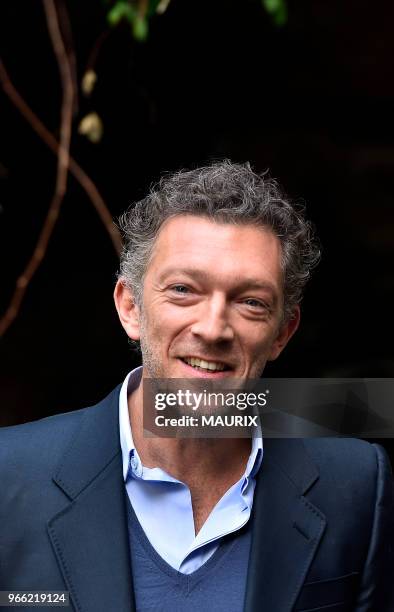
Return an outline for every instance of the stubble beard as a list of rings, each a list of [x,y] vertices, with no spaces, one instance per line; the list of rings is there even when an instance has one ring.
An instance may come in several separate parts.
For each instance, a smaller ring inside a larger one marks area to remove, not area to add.
[[[158,342],[151,338],[148,332],[148,324],[143,310],[141,310],[140,317],[140,343],[142,358],[142,362],[146,375],[150,378],[164,378],[166,377],[162,363],[159,357],[159,352],[160,348]]]

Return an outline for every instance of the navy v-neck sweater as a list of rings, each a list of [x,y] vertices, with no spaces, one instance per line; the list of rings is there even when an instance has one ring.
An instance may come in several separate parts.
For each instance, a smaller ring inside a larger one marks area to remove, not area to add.
[[[250,533],[250,520],[242,529],[224,537],[217,551],[198,569],[190,574],[184,574],[176,570],[163,560],[150,543],[141,526],[128,499],[128,521],[132,570],[136,608],[136,612],[243,612],[251,538]],[[165,523],[161,527],[165,529]]]

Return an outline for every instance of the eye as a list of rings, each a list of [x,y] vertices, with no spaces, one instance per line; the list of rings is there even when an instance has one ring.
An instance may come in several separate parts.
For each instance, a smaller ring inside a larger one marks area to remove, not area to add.
[[[244,300],[244,302],[245,304],[254,308],[262,308],[264,309],[268,307],[264,304],[264,303],[259,300],[252,298],[248,298]]]
[[[241,303],[246,306],[247,310],[251,315],[262,316],[267,316],[271,314],[272,310],[270,306],[265,302],[259,299],[253,298],[245,298]]]
[[[180,294],[181,295],[189,293],[189,289],[187,286],[180,284],[179,284],[171,287],[170,289],[176,293]]]

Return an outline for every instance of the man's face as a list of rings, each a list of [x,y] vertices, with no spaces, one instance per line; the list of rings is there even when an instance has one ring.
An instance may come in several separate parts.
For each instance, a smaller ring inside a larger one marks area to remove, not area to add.
[[[156,241],[152,257],[145,276],[142,313],[135,305],[130,310],[131,326],[126,325],[121,315],[122,323],[131,338],[140,340],[143,359],[144,375],[157,378],[256,378],[260,376],[267,361],[276,358],[298,326],[299,312],[297,308],[293,321],[282,324],[283,302],[283,276],[280,264],[281,244],[270,230],[250,225],[220,224],[201,217],[181,215],[164,222]]]

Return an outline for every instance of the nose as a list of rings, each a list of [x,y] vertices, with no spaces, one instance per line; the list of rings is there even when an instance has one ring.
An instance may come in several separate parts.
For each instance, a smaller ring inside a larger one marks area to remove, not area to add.
[[[191,331],[194,335],[198,336],[207,343],[217,343],[225,341],[231,341],[234,337],[234,331],[228,319],[229,315],[225,297],[217,295],[211,299],[206,301],[201,305],[201,309],[199,313],[198,320],[191,326]]]

